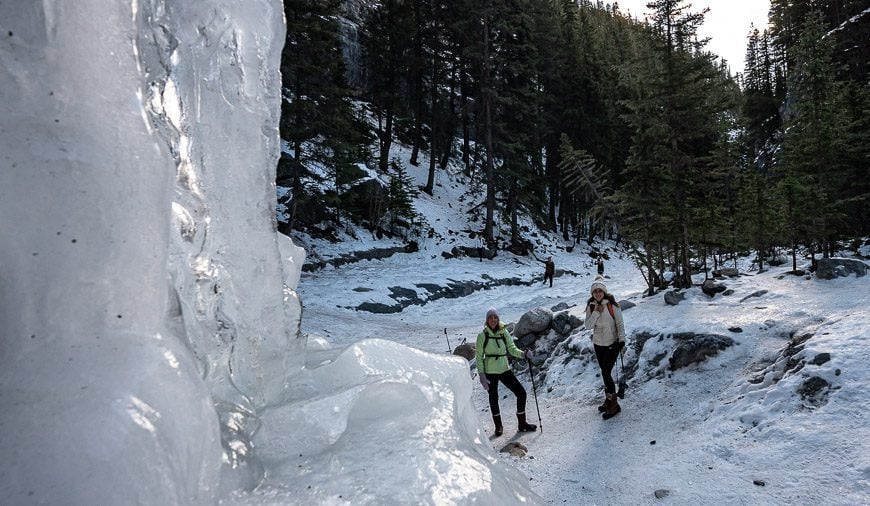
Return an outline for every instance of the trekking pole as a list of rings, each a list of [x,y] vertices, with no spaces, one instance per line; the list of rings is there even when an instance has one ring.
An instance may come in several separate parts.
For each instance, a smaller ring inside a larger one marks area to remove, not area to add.
[[[536,387],[533,373],[531,360],[527,357],[527,361],[533,389],[533,394],[535,401],[536,408],[538,419],[538,425],[540,428],[541,432],[543,432],[541,417],[538,402],[536,391]]]
[[[625,391],[626,385],[620,381],[619,371],[621,370],[624,374],[624,362],[623,355],[621,352],[619,355],[621,367],[617,371],[617,383],[618,387],[617,392],[617,396],[621,399],[623,399],[625,395]]]
[[[444,329],[444,333],[447,340],[448,348],[448,353],[452,353],[452,348],[449,342],[449,337],[447,333],[447,329],[445,327]]]

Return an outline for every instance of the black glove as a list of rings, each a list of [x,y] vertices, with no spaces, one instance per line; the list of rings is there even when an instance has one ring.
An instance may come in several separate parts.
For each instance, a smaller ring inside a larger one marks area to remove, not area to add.
[[[625,341],[617,341],[615,344],[617,353],[618,352],[621,351],[625,346]]]

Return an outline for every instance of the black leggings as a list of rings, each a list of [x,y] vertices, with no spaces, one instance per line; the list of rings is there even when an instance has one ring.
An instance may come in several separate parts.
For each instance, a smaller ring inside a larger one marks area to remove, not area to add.
[[[600,367],[605,387],[605,392],[611,394],[616,392],[615,384],[611,376],[612,370],[617,360],[619,352],[616,344],[609,346],[600,346],[596,344],[594,348],[597,360]]]
[[[490,383],[488,392],[489,396],[489,402],[492,414],[494,416],[500,415],[500,409],[498,403],[498,383],[501,382],[516,396],[517,413],[524,413],[525,411],[527,394],[525,389],[515,376],[512,371],[509,370],[500,374],[485,374]]]

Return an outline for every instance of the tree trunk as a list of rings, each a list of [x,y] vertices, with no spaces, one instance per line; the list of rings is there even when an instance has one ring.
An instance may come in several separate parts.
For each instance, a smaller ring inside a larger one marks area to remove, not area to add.
[[[423,71],[422,66],[423,53],[422,30],[424,23],[420,9],[420,2],[415,2],[414,9],[417,31],[415,35],[414,62],[413,66],[415,74],[413,78],[414,82],[413,90],[415,102],[414,121],[413,147],[410,159],[410,163],[415,166],[419,165],[418,157],[422,139],[423,92]]]
[[[391,105],[390,107],[389,105],[384,113],[386,115],[384,128],[379,130],[378,135],[380,140],[379,169],[382,173],[386,173],[389,165],[389,155],[391,147],[393,117]]]
[[[486,179],[487,185],[485,234],[487,241],[493,242],[493,223],[495,204],[495,181],[494,170],[491,107],[491,91],[488,87],[490,77],[489,56],[489,38],[488,33],[489,27],[488,14],[484,17],[483,30],[484,34],[483,69],[483,78],[485,129],[486,157]]]
[[[692,285],[690,258],[690,249],[688,227],[683,219],[682,228],[682,251],[683,275],[683,286],[689,289]]]

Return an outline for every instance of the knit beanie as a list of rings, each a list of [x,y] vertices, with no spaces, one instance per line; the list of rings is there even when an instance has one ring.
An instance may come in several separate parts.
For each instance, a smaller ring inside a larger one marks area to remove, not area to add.
[[[495,307],[491,307],[487,310],[486,315],[486,319],[489,319],[489,317],[495,315],[498,319],[499,315],[497,310]]]
[[[600,275],[597,275],[594,280],[592,284],[590,289],[590,293],[596,289],[602,289],[606,295],[608,293],[607,288],[604,282],[604,277]]]

